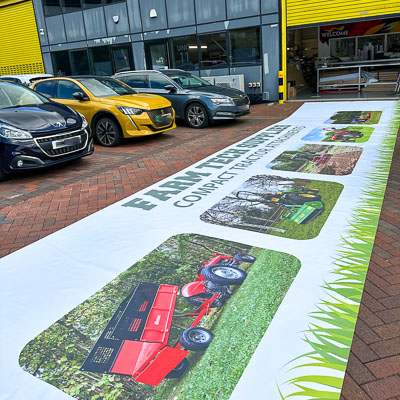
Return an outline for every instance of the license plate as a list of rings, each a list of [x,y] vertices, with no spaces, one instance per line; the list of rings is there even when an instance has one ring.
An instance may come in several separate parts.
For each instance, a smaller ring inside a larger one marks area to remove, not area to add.
[[[165,123],[165,124],[170,122],[172,117],[172,114],[170,113],[166,114],[165,114],[158,116],[156,116],[156,122],[159,123]]]
[[[243,105],[239,106],[239,109],[243,111],[245,111],[249,110],[249,105],[247,104],[245,105]]]
[[[81,144],[81,136],[77,136],[69,138],[68,138],[55,141],[52,142],[52,147],[53,149],[57,149],[70,146],[74,146],[80,144]]]

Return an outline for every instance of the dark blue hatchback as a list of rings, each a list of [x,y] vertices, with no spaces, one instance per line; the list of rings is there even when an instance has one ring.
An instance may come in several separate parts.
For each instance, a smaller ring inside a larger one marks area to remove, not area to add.
[[[250,113],[250,104],[249,97],[243,92],[237,89],[217,86],[212,85],[203,79],[185,71],[174,69],[164,69],[166,70],[131,71],[118,73],[113,76],[140,92],[155,94],[165,97],[171,102],[176,114],[176,119],[185,120],[193,128],[205,128],[211,121],[220,120],[234,119]]]
[[[23,86],[6,82],[0,82],[0,180],[4,180],[14,171],[42,168],[79,158],[93,153],[93,142],[88,124],[83,116],[64,105],[56,103],[37,93]]]

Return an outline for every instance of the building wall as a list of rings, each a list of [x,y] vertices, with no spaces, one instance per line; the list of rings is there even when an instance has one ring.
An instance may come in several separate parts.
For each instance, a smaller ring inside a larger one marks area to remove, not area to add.
[[[266,91],[271,100],[278,100],[277,77],[280,57],[278,16],[280,0],[133,0],[49,17],[44,17],[40,0],[33,0],[36,4],[38,28],[44,28],[44,34],[40,38],[47,72],[53,73],[51,63],[51,52],[127,42],[131,43],[133,52],[135,68],[140,69],[146,68],[144,46],[147,41],[180,36],[223,31],[253,26],[261,26],[261,60],[267,60],[268,65],[230,68],[201,71],[201,75],[245,74],[246,89],[248,82],[262,82],[261,87],[246,90],[251,94],[261,94]],[[153,8],[157,11],[157,18],[150,18],[150,12]],[[120,17],[117,24],[112,18],[117,16]]]
[[[7,0],[5,1],[0,1],[0,75],[32,73],[44,73],[44,68],[33,6],[30,0],[20,2],[16,1]]]
[[[392,16],[395,14],[400,14],[400,2],[397,0],[287,0],[287,26],[298,26],[310,24],[318,24],[337,21],[341,21],[382,16]]]

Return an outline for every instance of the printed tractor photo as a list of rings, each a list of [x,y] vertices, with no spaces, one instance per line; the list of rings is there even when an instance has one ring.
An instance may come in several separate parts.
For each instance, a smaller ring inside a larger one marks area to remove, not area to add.
[[[359,143],[368,141],[370,137],[374,130],[374,128],[366,126],[357,125],[355,126],[347,126],[342,128],[336,127],[331,127],[327,128],[323,127],[319,127],[315,128],[305,136],[301,139],[305,141],[332,142]]]
[[[189,351],[205,351],[214,337],[208,329],[198,326],[199,322],[209,313],[212,307],[221,307],[228,299],[232,293],[231,286],[242,284],[247,275],[245,271],[238,268],[240,262],[253,263],[257,258],[247,254],[236,254],[233,258],[216,254],[208,262],[200,265],[196,280],[183,286],[180,293],[186,301],[195,306],[197,310],[182,316],[195,318],[189,327],[183,331],[174,346],[168,346],[168,342],[175,305],[180,288],[174,285],[147,283],[139,283],[129,295],[119,306],[85,361],[80,370],[84,371],[131,376],[135,381],[156,386],[165,378],[180,378],[189,365],[187,358]]]
[[[312,144],[299,144],[296,149],[286,151],[282,153],[266,166],[273,170],[279,170],[300,172],[317,174],[336,175],[346,175],[352,173],[363,151],[361,147],[351,146],[340,146]]]
[[[19,362],[23,370],[75,399],[84,400],[171,400],[212,399],[228,400],[269,326],[300,268],[301,262],[292,255],[249,245],[196,234],[180,234],[167,239],[26,344],[19,357]],[[284,222],[296,226],[293,222]]]
[[[303,188],[289,190],[285,192],[267,193],[263,196],[257,193],[242,191],[238,191],[237,196],[239,199],[251,202],[258,202],[266,204],[276,204],[288,210],[289,211],[279,217],[283,220],[287,220],[299,224],[306,224],[312,221],[323,212],[325,208],[317,189],[308,188],[302,187]]]
[[[360,131],[354,130],[342,130],[336,129],[338,130],[324,128],[324,130],[328,133],[332,133],[332,136],[330,137],[330,141],[351,142],[355,142],[357,138],[358,139],[363,137],[363,135]]]
[[[343,186],[337,183],[302,179],[293,179],[270,175],[258,175],[250,178],[238,188],[202,214],[199,218],[204,222],[262,233],[298,239],[310,239],[317,236],[334,206],[342,190]],[[328,158],[326,153],[318,156],[312,153],[306,153],[296,160],[296,165],[312,164],[323,166]],[[291,151],[287,156],[292,161],[293,155]]]
[[[331,124],[368,124],[370,125],[379,123],[380,118],[383,112],[380,111],[338,111],[327,121],[324,123]]]

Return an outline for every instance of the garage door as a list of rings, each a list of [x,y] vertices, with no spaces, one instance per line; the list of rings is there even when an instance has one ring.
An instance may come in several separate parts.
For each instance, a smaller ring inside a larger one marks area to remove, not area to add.
[[[0,75],[9,74],[43,73],[44,69],[34,12],[33,8],[32,1],[26,1],[0,7]]]
[[[287,0],[287,26],[295,26],[322,23],[335,21],[387,15],[400,14],[400,4],[399,0]]]

